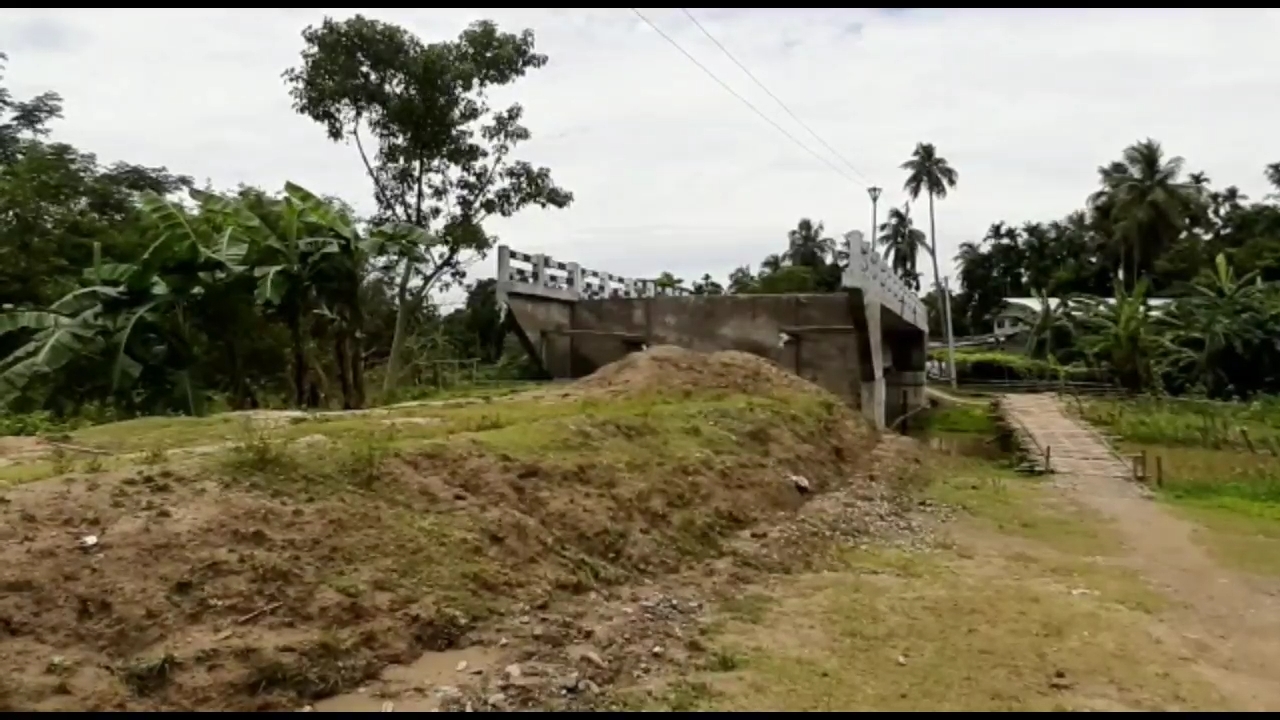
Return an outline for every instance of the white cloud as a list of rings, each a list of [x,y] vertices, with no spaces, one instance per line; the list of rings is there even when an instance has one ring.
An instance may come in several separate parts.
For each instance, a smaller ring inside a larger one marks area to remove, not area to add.
[[[1150,135],[1222,184],[1234,183],[1254,197],[1263,194],[1262,165],[1280,159],[1274,123],[1280,114],[1280,13],[1274,10],[906,10],[724,9],[694,11],[713,34],[815,130],[885,191],[880,207],[903,201],[899,165],[919,139],[933,142],[960,172],[960,186],[938,209],[939,244],[947,258],[995,220],[1053,219],[1079,206],[1095,184],[1095,169],[1133,141]],[[550,166],[578,200],[564,212],[528,211],[492,227],[511,245],[625,275],[718,275],[782,248],[786,231],[802,216],[823,220],[833,234],[869,226],[871,214],[863,180],[849,182],[769,127],[625,9],[554,10],[371,9],[364,14],[402,24],[430,40],[451,37],[470,20],[492,16],[506,29],[533,28],[552,63],[509,93],[524,104],[535,136],[524,157]],[[7,9],[0,24],[0,47],[11,51],[8,83],[21,95],[52,88],[65,96],[67,116],[56,135],[102,156],[167,167],[227,187],[242,182],[278,188],[286,179],[368,206],[369,188],[352,149],[327,142],[319,126],[294,114],[279,74],[297,61],[302,26],[351,9],[247,9],[131,10]],[[815,150],[827,154],[675,9],[645,9],[646,15],[745,97]]]

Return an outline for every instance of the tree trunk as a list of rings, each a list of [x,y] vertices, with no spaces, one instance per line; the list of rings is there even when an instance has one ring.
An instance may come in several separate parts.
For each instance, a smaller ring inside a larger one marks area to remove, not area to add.
[[[343,329],[336,329],[334,335],[334,355],[338,372],[344,410],[354,409],[354,393],[350,370],[351,360],[347,338],[347,331]]]
[[[950,382],[954,390],[958,385],[956,373],[954,341],[952,335],[952,327],[949,297],[941,281],[936,241],[936,231],[933,194],[929,193],[929,200],[930,244],[935,286],[943,312],[944,335],[948,345],[948,359]]]
[[[357,294],[352,311],[351,321],[353,329],[348,345],[353,391],[353,401],[355,409],[363,409],[366,401],[366,385],[364,375],[364,363],[363,332],[364,324],[363,309],[359,299],[357,289]]]
[[[410,260],[406,258],[404,269],[397,290],[397,310],[396,319],[383,386],[383,396],[388,396],[395,387],[400,368],[400,361],[404,346],[407,340],[406,334],[409,317],[408,287],[412,276],[412,265]]]
[[[301,319],[297,310],[290,313],[288,324],[292,348],[292,370],[295,393],[294,402],[294,408],[302,408],[306,406],[307,400],[307,367],[305,347],[305,340],[303,336]]]

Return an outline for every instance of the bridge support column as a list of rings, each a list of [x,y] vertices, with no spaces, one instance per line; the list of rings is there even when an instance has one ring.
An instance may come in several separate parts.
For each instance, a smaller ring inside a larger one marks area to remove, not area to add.
[[[927,338],[923,331],[912,329],[898,328],[886,334],[884,340],[892,356],[892,369],[886,373],[886,383],[887,403],[892,410],[889,414],[891,423],[925,406],[927,401],[925,388],[926,380]]]
[[[877,429],[884,429],[886,425],[886,393],[884,351],[881,324],[881,304],[865,298],[863,305],[865,314],[866,332],[865,345],[869,350],[864,359],[871,361],[862,367],[861,410],[865,418],[874,424]]]

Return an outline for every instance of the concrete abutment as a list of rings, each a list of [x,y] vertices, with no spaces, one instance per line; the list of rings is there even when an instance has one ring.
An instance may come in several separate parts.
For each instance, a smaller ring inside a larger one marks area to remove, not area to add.
[[[646,280],[638,280],[582,269],[578,264],[557,262],[545,256],[519,253],[504,246],[499,249],[498,294],[526,350],[554,378],[577,378],[650,345],[673,345],[704,352],[737,350],[765,357],[841,397],[882,429],[924,403],[925,336],[923,307],[913,293],[893,284],[898,278],[871,270],[884,267],[870,251],[853,253],[858,272],[846,273],[844,292],[815,294],[696,296]]]

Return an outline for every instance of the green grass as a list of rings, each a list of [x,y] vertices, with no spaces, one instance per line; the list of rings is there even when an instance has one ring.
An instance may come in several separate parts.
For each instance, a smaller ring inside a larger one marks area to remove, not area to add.
[[[1280,576],[1280,459],[1266,453],[1251,453],[1246,450],[1132,445],[1125,450],[1146,452],[1151,465],[1159,456],[1163,470],[1163,486],[1158,489],[1158,496],[1180,514],[1198,524],[1197,540],[1224,564],[1247,572]]]
[[[369,544],[353,543],[354,548],[384,559],[378,572],[336,576],[332,585],[345,595],[360,592],[378,577],[400,589],[429,588],[436,595],[447,589],[455,606],[470,593],[511,584],[513,569],[484,556],[485,536],[555,535],[554,552],[523,562],[532,577],[552,578],[558,588],[576,590],[625,579],[642,567],[674,567],[687,560],[715,556],[725,536],[790,502],[779,480],[791,471],[811,476],[812,463],[834,462],[820,450],[833,440],[859,442],[852,413],[826,396],[797,394],[756,397],[715,393],[684,398],[651,395],[600,400],[532,396],[503,403],[408,409],[398,414],[311,420],[272,427],[240,428],[236,447],[201,460],[206,472],[275,497],[341,502],[376,519],[368,521]],[[386,421],[405,418],[431,420],[402,426]],[[381,553],[368,550],[376,542],[399,550]],[[339,559],[338,568],[359,565],[353,557]]]
[[[1059,551],[1075,555],[1102,556],[1119,554],[1121,547],[1117,530],[1100,517],[1062,499],[1048,497],[1039,486],[1041,481],[1022,476],[988,461],[974,458],[934,456],[932,464],[933,481],[927,491],[930,499],[958,508],[995,532],[1036,541]]]
[[[1129,442],[1152,445],[1219,448],[1235,447],[1260,451],[1275,449],[1280,452],[1280,401],[1271,399],[1249,403],[1234,403],[1158,398],[1094,399],[1081,402],[1080,409],[1084,418],[1093,424],[1106,429]]]
[[[924,424],[927,433],[959,433],[993,435],[997,429],[986,406],[954,403],[956,404],[941,404],[927,411]]]
[[[1196,540],[1224,565],[1251,573],[1280,576],[1280,456],[1280,406],[1273,399],[1248,404],[1147,398],[1123,400],[1094,400],[1083,403],[1083,417],[1119,436],[1124,453],[1146,453],[1150,480],[1159,482],[1156,495],[1182,516],[1197,524]]]
[[[934,455],[929,462],[933,480],[928,497],[961,509],[961,515],[929,553],[873,546],[843,552],[822,573],[792,576],[744,591],[716,606],[701,640],[710,648],[707,661],[636,704],[641,709],[680,711],[993,711],[1222,709],[1226,701],[1180,657],[1150,634],[1151,615],[1165,609],[1165,599],[1109,557],[1121,549],[1114,527],[1080,507],[1056,501],[1040,482],[1014,475],[997,464],[977,458]]]

